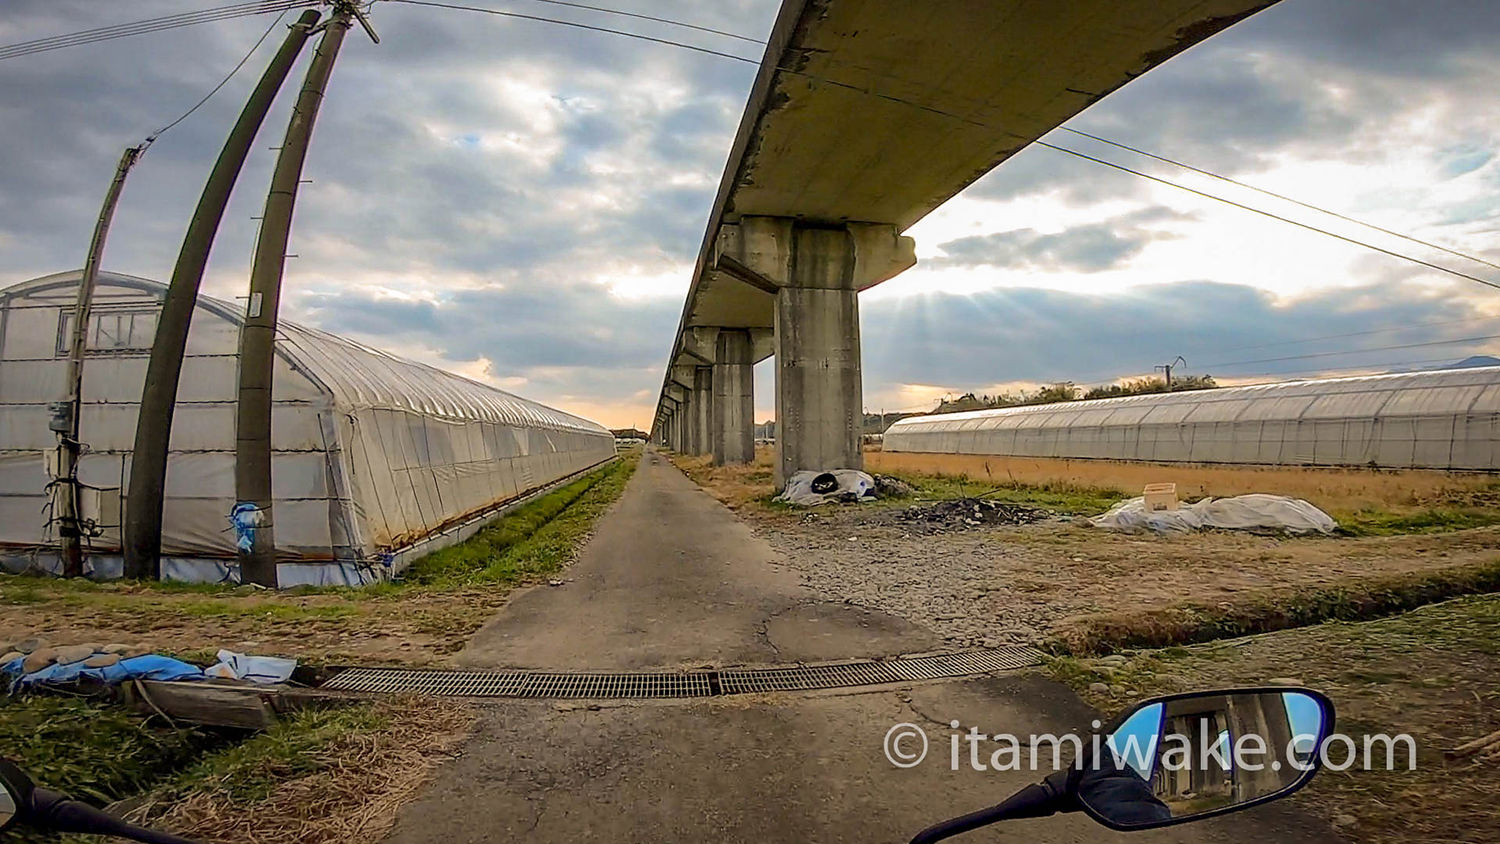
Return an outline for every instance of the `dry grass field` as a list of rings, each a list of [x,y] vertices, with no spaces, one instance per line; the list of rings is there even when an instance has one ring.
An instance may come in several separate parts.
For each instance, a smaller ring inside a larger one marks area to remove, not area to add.
[[[1369,510],[1404,511],[1443,506],[1500,508],[1500,478],[1491,475],[1421,471],[1136,463],[1132,462],[866,451],[865,467],[868,472],[964,477],[979,483],[1043,486],[1058,484],[1080,487],[1113,489],[1136,496],[1147,483],[1174,482],[1181,498],[1220,497],[1252,493],[1270,493],[1305,499],[1336,516]]]

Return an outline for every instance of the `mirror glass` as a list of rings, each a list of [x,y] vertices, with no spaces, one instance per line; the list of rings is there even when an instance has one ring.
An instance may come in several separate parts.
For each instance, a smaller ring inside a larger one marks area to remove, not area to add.
[[[1144,704],[1133,711],[1106,737],[1103,748],[1079,776],[1078,796],[1092,814],[1114,827],[1136,828],[1159,825],[1245,805],[1294,790],[1315,774],[1317,755],[1331,722],[1324,700],[1302,692],[1269,690],[1259,691],[1184,695]]]
[[[17,798],[11,791],[8,783],[4,783],[4,788],[0,788],[0,830],[9,827],[17,814]]]
[[[33,786],[27,776],[9,760],[0,757],[0,831],[9,828],[19,820],[19,807],[28,807]]]

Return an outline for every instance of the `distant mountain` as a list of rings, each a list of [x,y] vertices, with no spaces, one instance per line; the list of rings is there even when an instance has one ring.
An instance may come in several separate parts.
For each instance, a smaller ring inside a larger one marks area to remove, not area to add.
[[[1486,355],[1475,355],[1455,363],[1443,366],[1437,367],[1439,369],[1460,369],[1480,367],[1500,366],[1500,358]]]
[[[1410,367],[1389,370],[1390,374],[1419,371],[1452,370],[1482,367],[1500,366],[1500,358],[1486,355],[1474,355],[1452,364],[1415,368]]]

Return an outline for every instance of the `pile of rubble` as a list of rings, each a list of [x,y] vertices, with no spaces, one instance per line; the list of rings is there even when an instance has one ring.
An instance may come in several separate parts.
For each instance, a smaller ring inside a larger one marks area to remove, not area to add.
[[[1051,512],[1040,508],[973,498],[961,498],[907,507],[883,515],[882,523],[900,525],[913,532],[927,535],[990,526],[1014,526],[1041,522],[1054,516]]]

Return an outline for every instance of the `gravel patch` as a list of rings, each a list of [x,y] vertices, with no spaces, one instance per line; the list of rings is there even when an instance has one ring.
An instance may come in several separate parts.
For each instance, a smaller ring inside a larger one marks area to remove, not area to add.
[[[847,510],[808,513],[793,520],[752,521],[752,526],[782,554],[788,565],[800,572],[806,585],[831,600],[843,601],[886,612],[930,628],[953,647],[987,647],[1034,642],[1041,638],[1053,611],[998,581],[997,572],[1018,563],[1028,549],[997,543],[989,530],[958,520],[958,527],[944,528],[944,521],[893,509],[878,514]],[[941,542],[931,541],[935,534],[943,534]]]

